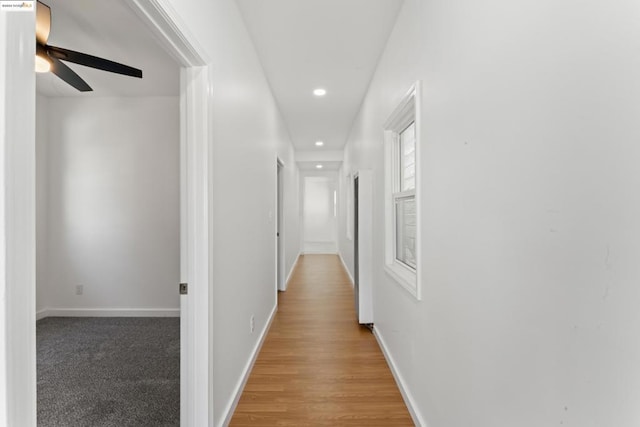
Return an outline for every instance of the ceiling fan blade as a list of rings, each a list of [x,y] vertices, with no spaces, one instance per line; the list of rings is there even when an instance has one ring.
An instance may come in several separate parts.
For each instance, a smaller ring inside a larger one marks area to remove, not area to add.
[[[51,72],[53,73],[70,85],[82,92],[92,91],[92,88],[79,76],[72,70],[58,59],[56,58],[50,58],[52,63]]]
[[[39,1],[37,1],[36,10],[36,39],[38,43],[45,45],[48,39],[50,33],[51,23],[51,12],[50,7]]]
[[[46,48],[50,57],[55,58],[106,71],[120,74],[128,76],[142,78],[142,70],[112,61],[83,53],[70,50],[63,48],[47,45]]]

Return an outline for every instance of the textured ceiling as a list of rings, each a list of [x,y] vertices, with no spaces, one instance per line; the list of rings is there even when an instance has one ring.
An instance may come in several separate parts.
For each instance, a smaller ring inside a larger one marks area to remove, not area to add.
[[[94,92],[82,93],[76,90],[51,73],[36,74],[37,92],[46,96],[175,96],[179,95],[179,67],[175,60],[164,51],[150,31],[127,4],[127,0],[43,0],[50,7],[52,16],[51,31],[48,44],[82,52],[129,65],[143,70],[143,80],[105,72],[72,63],[65,63],[71,68],[93,88]]]
[[[270,84],[283,115],[297,150],[341,150],[345,143],[351,126],[365,94],[380,56],[395,22],[402,0],[237,0]],[[317,87],[326,87],[327,95],[322,98],[313,97],[312,90]],[[326,144],[321,148],[316,148],[313,143],[320,139]]]

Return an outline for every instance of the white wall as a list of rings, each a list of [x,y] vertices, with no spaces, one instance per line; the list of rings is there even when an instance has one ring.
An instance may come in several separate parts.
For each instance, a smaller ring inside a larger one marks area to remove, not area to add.
[[[37,100],[37,163],[38,273],[37,282],[39,310],[47,309],[48,314],[68,314],[68,310],[75,310],[77,314],[87,314],[87,310],[133,310],[132,314],[141,314],[139,310],[146,310],[158,314],[178,313],[179,253],[179,103],[177,97],[119,98],[47,98],[39,96]],[[83,285],[83,295],[76,295],[76,285]]]
[[[48,142],[49,132],[49,98],[41,95],[37,94],[36,99],[36,128],[35,132],[36,140],[35,146],[36,152],[36,237],[37,241],[36,246],[36,283],[40,278],[40,286],[36,285],[36,312],[42,313],[48,307],[49,301],[48,295],[49,295],[48,289],[43,279],[47,276],[48,254],[47,213],[48,215],[48,158],[49,146]]]
[[[348,141],[342,178],[357,168],[374,169],[374,229],[383,230],[383,164],[382,125],[414,80],[423,80],[422,149],[424,163],[420,183],[424,190],[422,221],[422,301],[416,301],[383,272],[383,236],[374,234],[374,291],[375,327],[385,344],[425,425],[440,427],[548,426],[552,425],[633,427],[639,425],[640,360],[640,271],[637,256],[640,251],[640,200],[637,185],[640,180],[640,112],[638,4],[630,1],[596,2],[560,2],[434,1],[406,0]],[[345,259],[351,259],[351,244],[341,231],[341,250]]]
[[[330,176],[305,176],[303,188],[303,227],[302,227],[304,239],[303,248],[304,253],[337,253],[337,222],[334,213],[334,194],[337,190],[336,185],[336,177],[332,175]]]
[[[276,247],[275,243],[276,195],[276,155],[284,162],[286,270],[290,269],[299,251],[299,203],[297,194],[290,193],[297,185],[297,168],[293,160],[293,150],[290,139],[235,1],[231,0],[185,2],[172,0],[168,2],[182,18],[208,54],[211,86],[210,98],[212,174],[211,201],[212,218],[211,279],[213,302],[212,324],[213,332],[213,379],[213,402],[214,424],[219,426],[227,415],[260,337],[276,304]],[[255,316],[255,331],[251,334],[249,326],[251,315]]]

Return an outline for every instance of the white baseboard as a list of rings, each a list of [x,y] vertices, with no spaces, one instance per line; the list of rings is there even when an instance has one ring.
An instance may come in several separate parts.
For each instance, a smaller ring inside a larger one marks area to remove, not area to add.
[[[87,309],[65,308],[59,309],[47,308],[36,312],[36,320],[40,320],[47,317],[180,317],[180,308],[172,309],[167,308],[163,309],[149,309],[145,308],[131,309]]]
[[[273,309],[261,333],[261,335],[253,350],[253,352],[243,371],[242,375],[234,391],[234,397],[227,406],[221,426],[228,426],[232,418],[245,386],[249,378],[251,371],[258,356],[261,348],[267,335],[276,313],[277,309],[277,303]]]
[[[338,253],[339,257],[346,272],[350,280],[352,287],[354,287],[354,280],[343,258],[341,253]]]
[[[285,282],[285,292],[288,287],[288,283],[299,261],[302,254],[300,252],[296,258],[296,259],[287,275]]]
[[[419,427],[427,427],[427,426],[419,412],[412,396],[406,385],[406,383],[398,370],[393,358],[388,350],[386,343],[382,335],[374,327],[373,332],[393,375],[396,382],[407,407],[415,425]]]

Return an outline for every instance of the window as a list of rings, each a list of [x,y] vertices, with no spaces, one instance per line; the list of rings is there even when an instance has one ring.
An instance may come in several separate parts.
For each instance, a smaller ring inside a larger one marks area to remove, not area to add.
[[[385,215],[386,227],[385,239],[386,271],[395,281],[411,293],[415,298],[420,299],[418,275],[419,211],[417,180],[419,173],[418,160],[419,146],[418,97],[419,83],[416,83],[393,112],[385,125],[386,183],[386,211]]]
[[[415,184],[415,120],[407,128],[399,133],[394,149],[398,151],[397,156],[398,161],[397,168],[399,173],[398,182],[392,196],[395,209],[395,259],[407,266],[415,270],[416,266],[415,252],[416,234]]]

